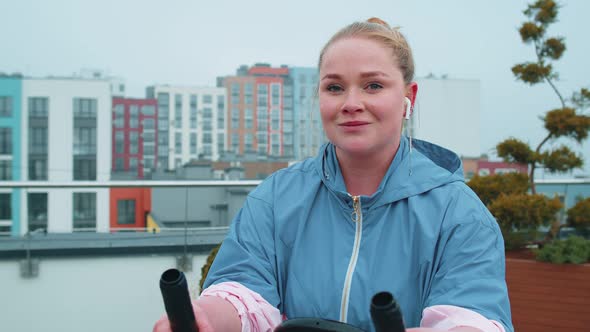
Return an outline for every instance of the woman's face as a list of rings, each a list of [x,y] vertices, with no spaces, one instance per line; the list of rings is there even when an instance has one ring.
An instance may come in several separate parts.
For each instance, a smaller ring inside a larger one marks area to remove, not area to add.
[[[375,41],[361,37],[340,39],[327,48],[320,69],[319,97],[320,111],[324,129],[329,140],[342,152],[360,156],[366,156],[395,151],[399,144],[405,107],[404,97],[408,96],[412,101],[417,88],[415,83],[405,86],[403,75],[392,55],[392,51]]]

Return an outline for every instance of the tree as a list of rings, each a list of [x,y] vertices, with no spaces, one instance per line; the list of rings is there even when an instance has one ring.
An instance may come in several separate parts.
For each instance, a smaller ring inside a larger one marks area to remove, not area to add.
[[[508,195],[513,194],[525,194],[528,190],[528,177],[526,174],[518,173],[508,173],[506,174],[497,174],[485,176],[475,176],[468,182],[468,186],[475,192],[486,206],[487,206],[502,194]]]
[[[512,71],[516,79],[531,85],[546,83],[552,88],[559,100],[560,107],[547,111],[543,118],[544,126],[548,133],[535,149],[531,149],[527,143],[515,138],[510,138],[498,144],[496,148],[498,155],[506,161],[529,164],[529,177],[531,192],[535,194],[534,174],[537,167],[541,166],[553,173],[563,173],[583,166],[583,158],[571,150],[568,146],[562,145],[555,148],[543,149],[546,143],[561,137],[573,139],[580,144],[586,139],[590,130],[590,117],[580,112],[590,106],[590,90],[583,88],[574,93],[570,99],[565,99],[555,85],[558,75],[553,68],[551,62],[561,58],[566,49],[564,37],[547,37],[546,33],[549,26],[557,21],[559,6],[554,0],[538,0],[532,4],[529,4],[524,12],[529,20],[523,23],[519,30],[523,42],[534,46],[536,60],[518,64],[512,67]]]
[[[507,249],[515,249],[523,247],[525,244],[537,240],[537,230],[540,225],[549,225],[554,219],[556,214],[563,206],[557,197],[551,199],[541,194],[514,193],[507,195],[502,194],[498,197],[489,205],[489,209],[496,219],[502,231]]]
[[[578,229],[583,233],[587,233],[590,226],[590,197],[580,200],[572,207],[567,211],[567,222],[569,225]]]

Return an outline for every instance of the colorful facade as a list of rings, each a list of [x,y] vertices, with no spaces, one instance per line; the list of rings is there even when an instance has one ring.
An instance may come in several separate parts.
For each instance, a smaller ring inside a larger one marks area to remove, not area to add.
[[[228,125],[227,129],[228,149],[233,153],[238,155],[253,154],[293,159],[295,153],[294,148],[294,118],[292,98],[293,94],[293,89],[287,66],[273,68],[267,64],[257,64],[251,67],[242,66],[238,69],[235,76],[222,77],[218,79],[218,86],[226,88],[228,97],[228,105],[226,114]]]
[[[17,181],[21,180],[22,169],[21,166],[21,114],[22,79],[18,77],[0,77],[0,181]],[[0,236],[5,236],[9,235],[16,236],[20,233],[21,224],[20,219],[21,189],[4,189],[0,188]]]
[[[143,179],[145,174],[150,174],[154,170],[157,163],[157,146],[158,136],[156,128],[158,119],[157,104],[157,99],[147,99],[113,98],[112,103],[112,170],[114,174],[128,174],[131,178]]]

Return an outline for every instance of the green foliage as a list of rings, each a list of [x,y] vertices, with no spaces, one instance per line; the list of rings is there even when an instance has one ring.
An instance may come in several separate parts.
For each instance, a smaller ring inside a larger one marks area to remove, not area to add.
[[[572,236],[565,240],[555,240],[550,243],[545,245],[542,249],[536,251],[536,260],[560,264],[566,263],[581,264],[587,263],[590,259],[590,241],[576,236]]]
[[[505,174],[497,174],[486,176],[474,176],[467,184],[479,197],[486,206],[503,193],[506,194],[525,194],[528,190],[528,177],[526,174],[518,173],[509,173]]]
[[[511,194],[507,195],[503,194],[496,198],[489,206],[490,212],[494,215],[504,234],[508,233],[515,229],[522,230],[535,230],[542,225],[547,225],[554,220],[556,214],[563,206],[557,197],[552,199],[540,194]]]
[[[567,221],[570,226],[583,229],[590,227],[590,197],[579,201],[572,207],[567,211]]]
[[[556,21],[556,19],[559,7],[554,1],[550,0],[537,0],[534,4],[530,4],[524,12],[524,14],[530,18],[534,18],[535,21],[543,25],[547,25]]]
[[[534,162],[535,158],[534,159],[535,154],[530,148],[528,144],[521,141],[515,138],[509,138],[498,144],[496,147],[497,152],[499,157],[503,158],[507,162],[513,162],[527,164]]]
[[[571,98],[571,102],[577,107],[581,109],[585,109],[590,107],[590,90],[586,88],[581,88],[579,92],[574,92]]]
[[[552,77],[552,67],[550,64],[546,65],[542,63],[538,63],[524,62],[526,63],[518,64],[512,67],[512,71],[516,78],[528,84],[533,85],[541,82],[547,77]]]
[[[210,268],[213,263],[216,256],[221,246],[221,244],[218,245],[218,246],[212,249],[209,255],[206,260],[205,264],[202,266],[201,273],[201,279],[199,283],[200,291],[201,293],[203,290],[203,286]]]
[[[563,54],[566,48],[564,41],[564,38],[548,38],[544,43],[541,48],[541,52],[540,53],[542,57],[548,57],[554,60],[559,59]]]
[[[520,27],[519,32],[523,41],[523,42],[527,43],[538,40],[542,38],[545,32],[545,30],[543,26],[538,25],[533,22],[526,22]]]
[[[579,114],[577,114],[575,108],[566,107],[562,108],[554,109],[546,113],[545,118],[544,116],[545,127],[554,138],[565,136],[573,138],[579,143],[580,143],[588,137],[588,133],[590,129],[590,116]]]
[[[540,155],[541,162],[551,173],[564,172],[574,168],[581,167],[583,164],[583,159],[578,155],[565,146],[562,146],[555,149],[544,152]]]

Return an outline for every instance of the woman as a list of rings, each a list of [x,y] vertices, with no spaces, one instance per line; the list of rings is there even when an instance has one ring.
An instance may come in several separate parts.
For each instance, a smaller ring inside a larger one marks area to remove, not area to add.
[[[273,174],[250,193],[243,207],[232,223],[231,229],[209,272],[202,297],[193,303],[200,331],[269,331],[281,322],[282,318],[315,317],[343,321],[369,331],[374,330],[369,316],[369,305],[372,295],[381,291],[392,292],[400,304],[408,331],[512,331],[509,303],[504,276],[503,240],[496,222],[478,198],[464,183],[460,160],[454,153],[423,141],[411,141],[401,135],[404,119],[409,117],[419,87],[413,81],[414,65],[410,48],[400,32],[377,18],[366,22],[354,23],[341,30],[324,46],[319,59],[319,95],[321,118],[330,143],[324,146],[316,158],[309,159]],[[163,317],[153,331],[168,331],[168,323]]]

